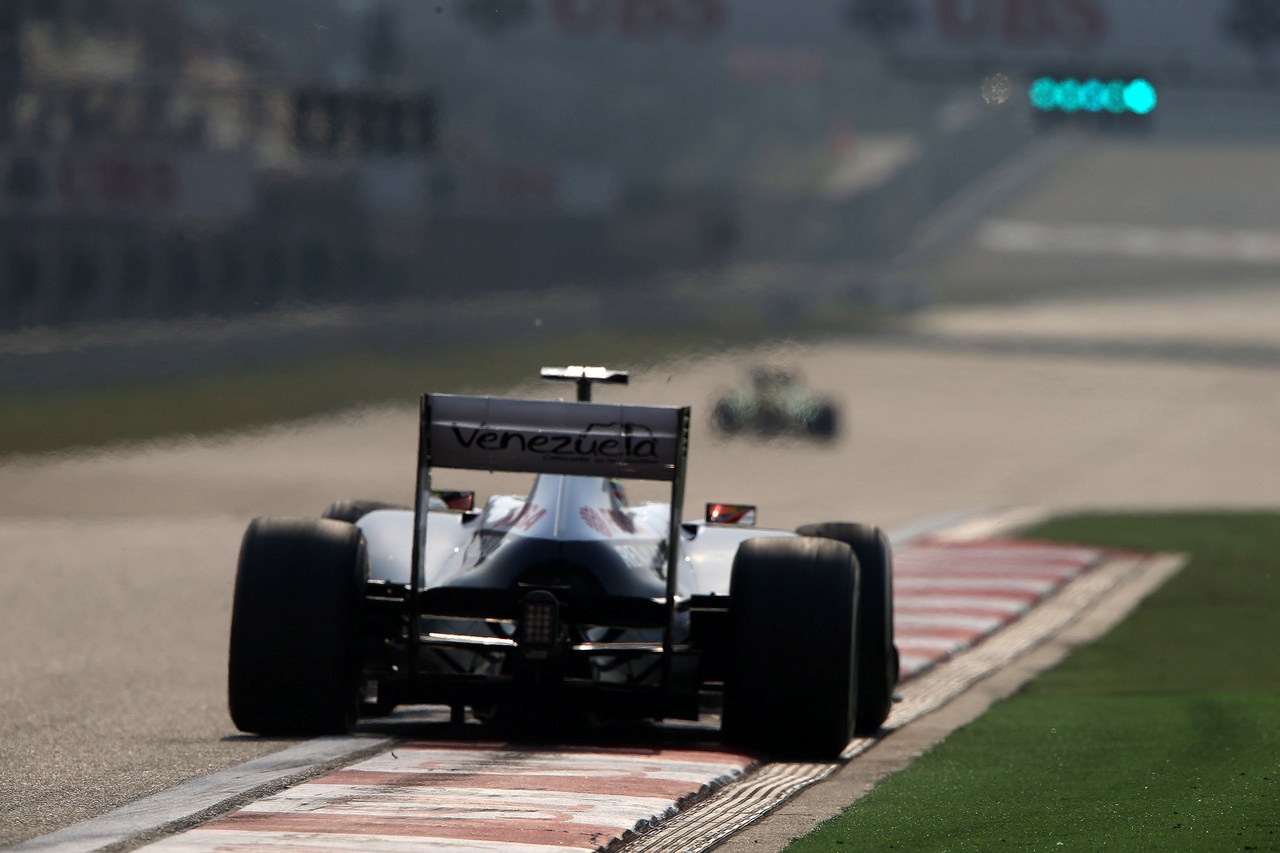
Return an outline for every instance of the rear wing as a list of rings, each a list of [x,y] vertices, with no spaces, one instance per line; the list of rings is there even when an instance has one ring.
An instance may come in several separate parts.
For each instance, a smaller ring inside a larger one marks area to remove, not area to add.
[[[688,408],[429,394],[423,397],[420,458],[424,466],[481,470],[578,475],[666,481],[674,481],[684,465],[687,446]]]
[[[668,612],[668,645],[674,609],[690,418],[690,408],[433,394],[426,394],[421,399],[419,450],[411,572],[410,601],[415,617],[419,610],[433,467],[589,476],[671,482],[671,514],[667,542],[666,592]],[[410,631],[410,657],[416,662],[416,631]]]

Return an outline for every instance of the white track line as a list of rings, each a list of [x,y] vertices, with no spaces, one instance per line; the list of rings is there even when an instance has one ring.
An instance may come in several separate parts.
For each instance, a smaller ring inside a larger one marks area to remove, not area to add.
[[[181,784],[171,789],[149,796],[100,816],[8,848],[13,853],[20,851],[40,851],[44,853],[82,853],[121,843],[132,838],[165,832],[169,829],[199,821],[204,815],[224,811],[233,804],[250,800],[268,791],[315,774],[326,767],[348,762],[364,755],[383,751],[394,743],[394,739],[357,735],[353,736],[316,738],[267,756]]]
[[[1157,227],[1131,224],[1066,224],[1008,220],[986,220],[978,230],[977,242],[985,250],[1002,253],[1034,253],[1202,260],[1265,264],[1280,263],[1280,232],[1242,229],[1226,230]]]

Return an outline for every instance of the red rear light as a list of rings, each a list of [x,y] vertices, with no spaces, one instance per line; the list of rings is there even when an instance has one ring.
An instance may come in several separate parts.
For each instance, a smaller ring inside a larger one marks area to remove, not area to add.
[[[705,519],[708,524],[722,524],[748,526],[753,526],[756,522],[756,506],[745,504],[710,503],[706,504],[706,514]]]
[[[517,634],[518,641],[526,656],[531,659],[544,659],[548,657],[559,638],[560,630],[559,607],[558,601],[553,594],[545,590],[535,590],[524,597],[522,604],[522,612]]]

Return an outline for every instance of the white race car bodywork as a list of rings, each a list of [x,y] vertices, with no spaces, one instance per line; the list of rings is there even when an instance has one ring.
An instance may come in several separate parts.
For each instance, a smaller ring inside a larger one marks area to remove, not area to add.
[[[629,565],[639,573],[652,573],[654,580],[665,584],[665,563],[657,546],[669,525],[670,504],[647,503],[632,507],[605,504],[600,495],[614,491],[610,482],[597,478],[556,475],[540,475],[528,496],[505,495],[489,497],[482,511],[470,514],[433,508],[428,515],[428,543],[423,568],[423,585],[434,586],[463,579],[468,565],[474,565],[486,542],[507,538],[540,538],[582,542],[603,541],[629,558]],[[701,521],[683,524],[678,553],[681,562],[678,589],[682,595],[705,594],[728,595],[733,554],[744,539],[763,536],[795,536],[793,532],[745,527],[716,527]],[[388,509],[370,513],[357,520],[368,544],[371,578],[397,584],[409,584],[411,570],[413,511]],[[628,520],[619,525],[615,513]]]
[[[528,496],[501,495],[488,498],[482,511],[460,513],[439,508],[428,511],[422,575],[423,588],[507,588],[521,584],[520,564],[531,560],[525,553],[587,555],[582,562],[607,556],[620,565],[621,571],[601,570],[599,561],[588,569],[600,587],[598,594],[613,598],[646,600],[661,608],[667,584],[665,535],[670,526],[671,504],[647,503],[632,507],[622,501],[617,483],[598,477],[540,474]],[[740,544],[748,538],[797,535],[786,531],[710,525],[700,521],[679,526],[677,593],[683,603],[695,596],[720,596],[727,602],[733,558]],[[515,620],[441,619],[423,618],[420,629],[426,638],[451,637],[451,642],[424,655],[423,664],[436,671],[496,676],[503,672],[505,647],[491,645],[496,640],[514,640]],[[370,580],[405,586],[411,582],[413,512],[387,509],[368,513],[357,522],[369,547]],[[591,655],[590,676],[599,683],[653,683],[657,670],[632,652],[626,657]],[[663,627],[620,627],[582,625],[576,646],[608,643],[661,648]],[[674,643],[687,643],[690,635],[690,611],[677,606],[671,627]],[[514,570],[493,572],[489,569],[512,551],[522,551]],[[541,577],[537,580],[562,589],[573,584],[570,578]],[[468,650],[464,637],[475,637],[476,647]]]

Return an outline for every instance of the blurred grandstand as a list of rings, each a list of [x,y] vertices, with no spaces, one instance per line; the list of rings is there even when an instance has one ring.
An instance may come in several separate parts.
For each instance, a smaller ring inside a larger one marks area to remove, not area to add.
[[[914,221],[976,169],[953,167],[956,155],[995,164],[1025,141],[1027,132],[1007,115],[969,115],[940,125],[933,119],[945,90],[908,95],[878,73],[875,58],[850,51],[844,2],[823,0],[780,12],[772,0],[689,0],[667,3],[454,0],[428,4],[374,0],[5,0],[0,14],[0,327],[9,329],[92,321],[246,314],[287,305],[385,301],[567,285],[600,288],[646,276],[777,259],[845,262],[887,258]]]

